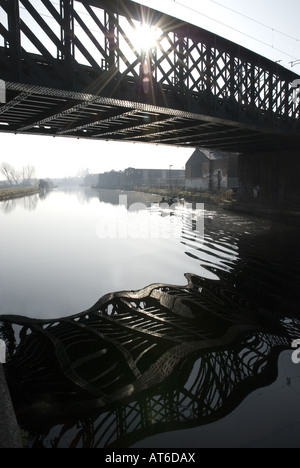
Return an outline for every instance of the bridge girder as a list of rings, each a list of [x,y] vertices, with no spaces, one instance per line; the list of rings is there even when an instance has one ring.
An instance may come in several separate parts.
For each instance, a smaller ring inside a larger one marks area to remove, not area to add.
[[[295,99],[295,82],[299,77],[281,66],[212,33],[131,1],[88,0],[84,2],[72,0],[59,0],[59,6],[51,0],[0,0],[0,79],[6,83],[6,103],[0,104],[0,131],[84,138],[120,140],[184,146],[206,146],[234,151],[260,150],[298,147],[300,140],[300,101]],[[149,24],[157,34],[155,44],[147,51],[141,49],[136,41],[136,32],[142,24]],[[147,75],[143,68],[146,63],[149,69]]]

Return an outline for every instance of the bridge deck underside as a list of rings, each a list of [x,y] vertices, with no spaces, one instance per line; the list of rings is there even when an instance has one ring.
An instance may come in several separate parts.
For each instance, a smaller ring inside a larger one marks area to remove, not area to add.
[[[6,103],[0,106],[0,132],[82,138],[98,140],[107,140],[139,142],[187,147],[208,147],[236,152],[294,148],[299,146],[300,136],[276,132],[270,132],[265,129],[209,117],[208,116],[131,101],[97,96],[89,94],[77,93],[42,87],[7,83]]]

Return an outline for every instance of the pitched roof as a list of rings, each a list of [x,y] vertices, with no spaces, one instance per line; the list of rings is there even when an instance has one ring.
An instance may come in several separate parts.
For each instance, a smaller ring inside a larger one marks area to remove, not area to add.
[[[190,161],[200,158],[204,158],[208,160],[216,160],[225,158],[229,157],[229,153],[223,151],[213,150],[206,148],[197,148],[189,160]]]

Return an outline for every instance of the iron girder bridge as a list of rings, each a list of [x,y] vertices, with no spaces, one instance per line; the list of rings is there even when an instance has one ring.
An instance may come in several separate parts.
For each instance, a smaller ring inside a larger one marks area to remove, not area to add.
[[[298,147],[300,139],[300,107],[295,88],[299,76],[269,60],[236,44],[207,31],[129,0],[0,0],[0,80],[7,94],[0,101],[0,131],[5,132],[152,143],[192,147],[202,146],[233,151],[253,151]],[[150,33],[153,37],[152,43],[142,48],[142,39]]]

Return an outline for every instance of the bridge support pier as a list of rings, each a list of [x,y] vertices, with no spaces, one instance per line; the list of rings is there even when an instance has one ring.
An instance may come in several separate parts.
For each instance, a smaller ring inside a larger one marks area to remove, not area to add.
[[[298,218],[300,224],[300,148],[296,150],[284,150],[267,152],[249,153],[244,153],[239,156],[239,176],[240,184],[238,201],[235,206],[236,210],[247,212],[260,215],[265,215],[285,217],[294,217]]]

